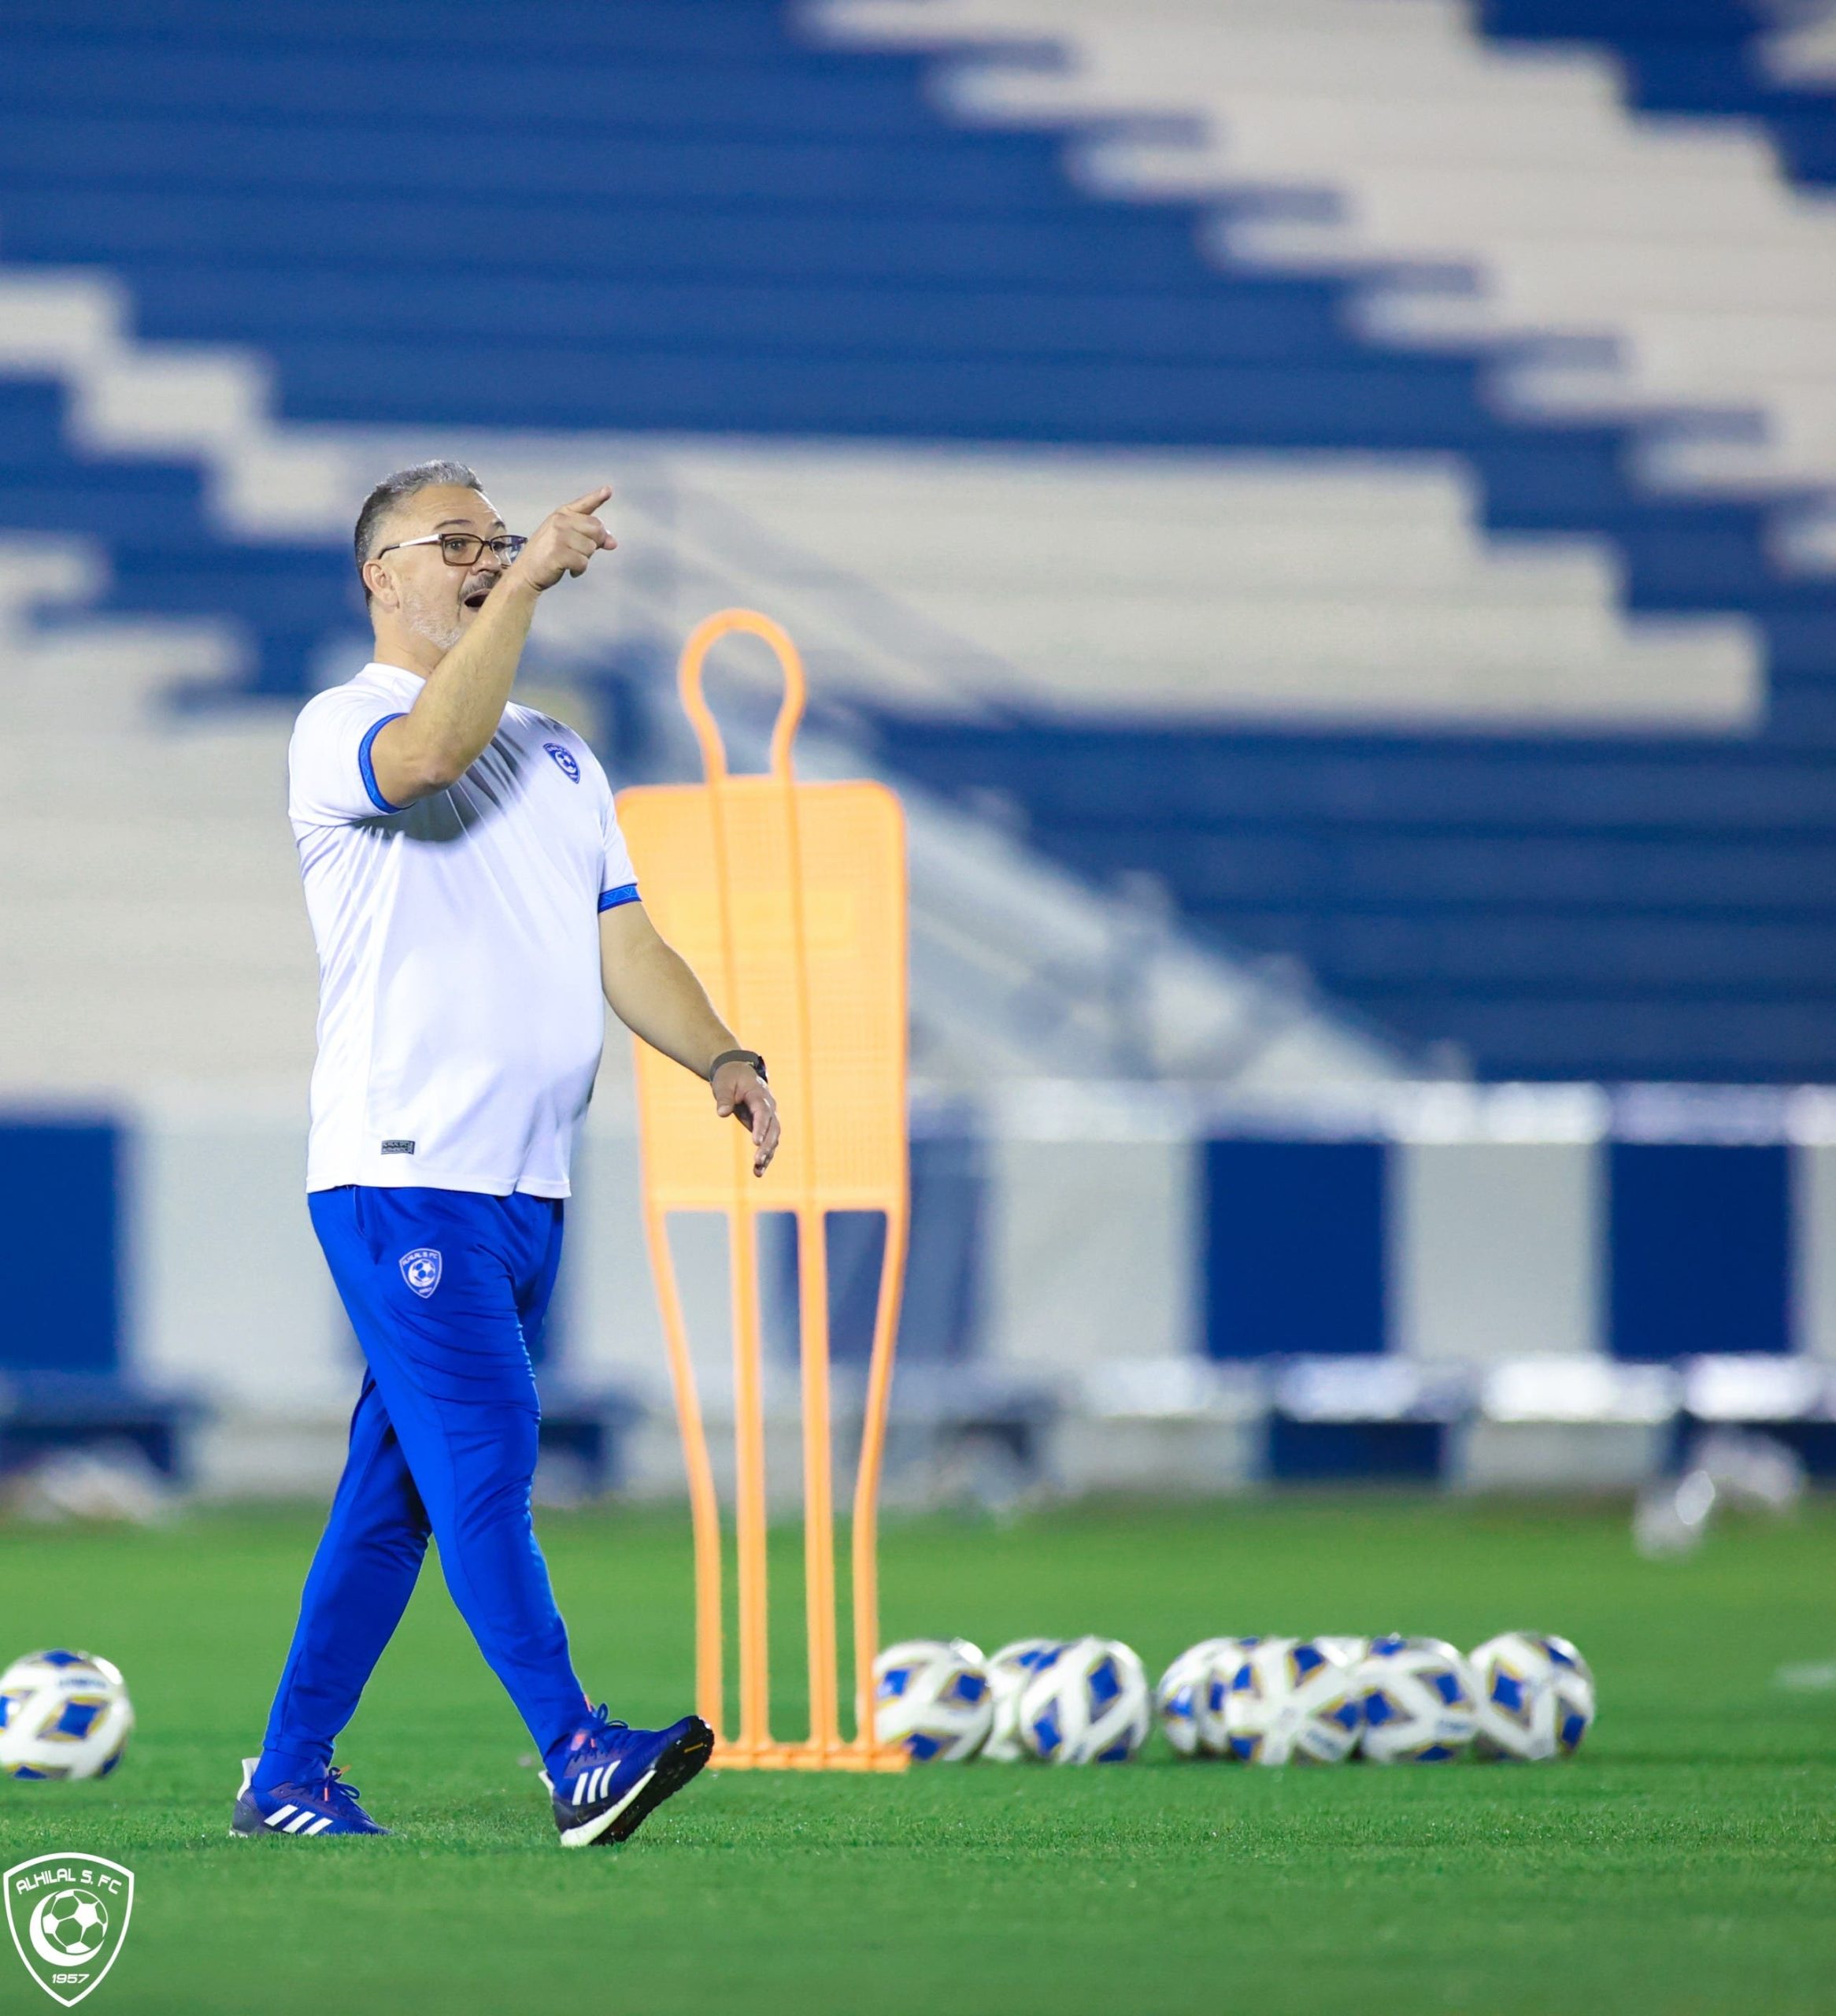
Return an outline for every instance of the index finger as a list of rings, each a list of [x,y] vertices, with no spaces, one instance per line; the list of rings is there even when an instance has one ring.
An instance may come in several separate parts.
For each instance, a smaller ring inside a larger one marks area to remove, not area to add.
[[[590,514],[607,502],[613,493],[611,486],[606,485],[594,489],[559,508],[563,511]]]

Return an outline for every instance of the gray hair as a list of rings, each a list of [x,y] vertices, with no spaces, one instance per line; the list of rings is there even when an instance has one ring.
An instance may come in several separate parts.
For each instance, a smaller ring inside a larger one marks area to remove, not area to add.
[[[384,477],[369,491],[358,514],[354,535],[354,557],[360,572],[370,557],[378,528],[397,505],[428,487],[456,487],[482,491],[479,478],[469,466],[453,460],[432,460],[401,469]],[[365,587],[366,606],[371,598],[367,584]]]

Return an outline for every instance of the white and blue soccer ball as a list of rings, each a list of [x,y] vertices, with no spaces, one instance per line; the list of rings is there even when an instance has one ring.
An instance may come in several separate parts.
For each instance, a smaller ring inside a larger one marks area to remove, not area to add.
[[[1153,1723],[1153,1700],[1146,1677],[1138,1655],[1120,1641],[1091,1636],[1067,1642],[1042,1662],[1021,1690],[1019,1712],[1020,1736],[1030,1753],[1046,1762],[1070,1765],[1126,1762],[1142,1747]]]
[[[1374,1640],[1357,1670],[1364,1725],[1359,1746],[1361,1755],[1375,1762],[1453,1761],[1471,1746],[1478,1727],[1475,1683],[1464,1658],[1455,1647],[1438,1639],[1393,1634]]]
[[[1469,1655],[1477,1693],[1477,1755],[1521,1761],[1542,1761],[1574,1754],[1595,1718],[1595,1687],[1590,1669],[1575,1647],[1565,1639],[1547,1634],[1510,1632],[1487,1640]]]
[[[57,1649],[27,1654],[0,1673],[0,1773],[22,1780],[87,1779],[106,1776],[119,1765],[135,1724],[134,1711],[122,1675],[109,1661],[80,1651]]]
[[[1230,1751],[1242,1761],[1271,1766],[1296,1762],[1333,1763],[1343,1762],[1355,1749],[1363,1725],[1356,1670],[1313,1640],[1273,1637],[1248,1648],[1228,1689],[1224,1704],[1224,1722]]]
[[[1223,1710],[1231,1684],[1249,1648],[1260,1642],[1256,1638],[1219,1637],[1201,1641],[1183,1651],[1168,1666],[1156,1691],[1156,1714],[1163,1733],[1173,1749],[1183,1757],[1227,1757],[1231,1755]]]
[[[1035,1637],[1017,1640],[998,1648],[986,1662],[992,1699],[991,1729],[981,1753],[984,1760],[998,1762],[1023,1762],[1033,1755],[1022,1739],[1020,1722],[1021,1695],[1030,1678],[1064,1647],[1064,1640]]]
[[[964,1640],[904,1641],[882,1651],[873,1667],[875,1733],[882,1743],[901,1746],[916,1762],[964,1761],[975,1755],[989,1735],[994,1709],[987,1672],[979,1649]]]

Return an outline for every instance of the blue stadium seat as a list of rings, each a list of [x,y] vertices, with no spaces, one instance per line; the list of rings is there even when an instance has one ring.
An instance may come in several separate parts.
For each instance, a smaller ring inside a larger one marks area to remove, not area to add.
[[[975,726],[902,720],[888,735],[901,763],[936,788],[1008,791],[1030,810],[1035,837],[1101,880],[1133,870],[1159,876],[1190,917],[1235,945],[1303,961],[1329,991],[1418,1039],[1460,1041],[1495,1076],[1817,1080],[1836,1073],[1836,776],[1821,750],[1712,742],[1225,733]]]
[[[1756,61],[1759,39],[1780,24],[1775,12],[1745,0],[1481,0],[1477,12],[1486,32],[1504,40],[1605,43],[1619,57],[1630,100],[1644,110],[1662,113],[1738,116],[1764,121],[1789,173],[1808,183],[1836,181],[1836,94],[1782,87]]]
[[[294,695],[305,690],[310,656],[328,628],[328,611],[345,610],[354,627],[361,613],[347,554],[323,546],[236,544],[226,540],[204,508],[202,476],[194,465],[80,456],[67,446],[63,387],[50,381],[0,378],[0,532],[69,533],[103,547],[110,562],[110,580],[99,606],[136,614],[229,619],[249,640],[254,666],[249,687],[254,692]]]
[[[223,0],[152,0],[128,17],[101,0],[0,0],[0,206],[9,264],[114,275],[146,339],[252,345],[272,363],[281,415],[299,421],[1238,449],[1438,450],[1466,458],[1494,532],[1597,536],[1619,554],[1633,611],[1744,615],[1764,641],[1770,699],[1764,730],[1749,739],[1382,735],[887,722],[894,758],[946,790],[992,786],[1020,800],[1041,842],[1091,871],[1157,873],[1201,928],[1309,964],[1326,986],[1412,1036],[1460,1040],[1489,1073],[1794,1077],[1836,1076],[1836,917],[1822,897],[1836,853],[1836,588],[1780,574],[1768,544],[1770,498],[1691,501],[1641,487],[1627,427],[1535,423],[1498,409],[1485,353],[1394,349],[1358,333],[1349,281],[1219,268],[1202,254],[1194,207],[1097,198],[1063,172],[1056,135],[956,128],[937,109],[920,57],[813,49],[779,0],[635,0],[550,8],[550,47],[504,45],[501,10],[457,0],[438,20],[403,0],[285,0],[253,11]],[[229,619],[250,639],[254,691],[298,693],[325,631],[360,613],[342,547],[236,543],[212,521],[199,471],[172,461],[97,459],[73,448],[53,384],[0,380],[0,528],[68,530],[106,547],[117,610]],[[1731,0],[1486,0],[1491,34],[1611,43],[1649,107],[1764,117],[1807,180],[1836,175],[1836,100],[1771,86],[1753,61],[1759,16]],[[1245,187],[1224,199],[1244,215],[1306,210],[1319,192]]]

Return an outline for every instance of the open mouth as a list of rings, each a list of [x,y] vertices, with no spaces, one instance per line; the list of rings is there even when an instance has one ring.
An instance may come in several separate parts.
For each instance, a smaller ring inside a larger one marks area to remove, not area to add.
[[[482,608],[495,584],[494,580],[487,580],[468,590],[462,598],[464,607],[474,611]]]

